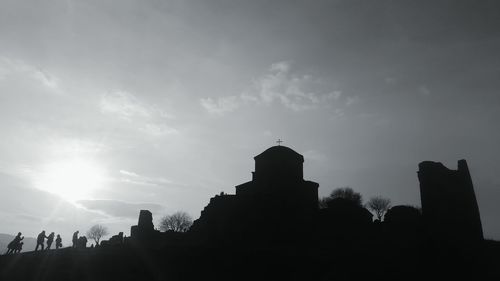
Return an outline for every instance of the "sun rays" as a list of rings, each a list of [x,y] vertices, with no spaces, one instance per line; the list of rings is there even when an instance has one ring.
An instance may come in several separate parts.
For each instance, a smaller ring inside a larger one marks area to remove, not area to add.
[[[103,168],[96,162],[88,159],[80,158],[73,158],[73,159],[51,162],[44,164],[36,185],[41,189],[59,196],[71,202],[87,198],[92,195],[95,191],[103,187],[105,180],[105,173]]]

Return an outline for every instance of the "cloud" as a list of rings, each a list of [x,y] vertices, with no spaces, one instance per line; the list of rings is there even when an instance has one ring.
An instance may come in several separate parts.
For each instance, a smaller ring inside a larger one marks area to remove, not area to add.
[[[291,67],[291,66],[290,62],[286,61],[281,61],[283,62],[278,62],[271,65],[270,70],[270,71],[286,73],[287,71],[288,73]]]
[[[272,64],[264,75],[254,80],[249,90],[246,91],[239,95],[235,95],[216,98],[201,98],[200,103],[209,113],[214,114],[222,115],[233,111],[245,104],[262,105],[269,106],[275,103],[279,104],[290,110],[297,111],[302,111],[332,106],[334,102],[339,102],[343,96],[341,91],[336,89],[332,84],[308,74],[300,74],[295,72],[290,61],[283,61]],[[345,97],[346,106],[352,104],[353,98]]]
[[[135,96],[129,93],[122,91],[115,91],[117,92],[110,93],[103,95],[100,102],[100,106],[101,112],[108,114],[113,114],[121,118],[126,120],[130,120],[135,117],[150,118],[155,110],[148,106],[143,105]]]
[[[152,136],[158,137],[168,135],[178,134],[179,132],[178,130],[170,127],[164,124],[147,123],[142,127],[138,128],[142,131]]]
[[[52,75],[45,71],[41,70],[37,70],[33,73],[33,77],[47,87],[53,89],[57,90],[58,88],[58,79]]]
[[[130,123],[132,128],[139,130],[141,132],[154,137],[159,137],[167,135],[178,134],[178,130],[165,124],[165,119],[174,119],[173,115],[168,113],[153,105],[147,104],[131,93],[124,91],[116,91],[114,92],[103,94],[100,100],[99,107],[102,113],[105,114],[116,117],[120,120]]]
[[[203,107],[210,113],[215,114],[222,114],[236,110],[240,105],[240,99],[236,96],[227,96],[229,97],[224,97],[216,99],[208,98],[204,98],[200,99],[200,102]]]
[[[137,173],[132,172],[124,170],[120,170],[119,172],[121,176],[119,180],[122,182],[130,183],[140,185],[158,186],[168,184],[174,184],[174,182],[168,179],[167,179],[160,177],[149,177],[137,174]]]
[[[120,170],[119,172],[124,175],[134,177],[140,177],[139,175],[133,172],[126,171],[124,170]]]
[[[0,57],[0,80],[9,78],[9,77],[18,75],[26,77],[41,84],[46,87],[52,90],[56,93],[59,93],[59,79],[54,75],[45,70],[20,60],[12,59],[5,57]]]
[[[322,95],[314,92],[314,88],[318,82],[310,75],[297,75],[291,73],[291,62],[279,62],[271,65],[269,69],[268,74],[254,81],[254,90],[256,94],[264,104],[268,105],[276,101],[281,102],[281,104],[293,110],[297,111],[309,109],[317,106],[322,99],[335,96]]]
[[[102,212],[111,216],[122,218],[137,218],[140,210],[146,209],[151,211],[153,213],[158,213],[164,211],[164,206],[159,204],[149,203],[133,203],[115,200],[80,200],[76,202],[86,209],[94,211]]]
[[[359,97],[355,96],[351,96],[353,97],[347,97],[345,103],[346,106],[350,106],[354,104],[359,102]]]
[[[310,160],[316,161],[323,162],[327,161],[327,156],[326,158],[325,154],[318,152],[320,151],[314,150],[308,150],[304,152],[303,155],[305,159]]]

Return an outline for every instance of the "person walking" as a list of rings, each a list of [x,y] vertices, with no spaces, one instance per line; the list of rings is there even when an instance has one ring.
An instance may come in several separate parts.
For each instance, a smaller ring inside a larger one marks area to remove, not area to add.
[[[73,235],[72,240],[73,244],[73,248],[77,248],[78,246],[78,235],[79,231],[76,231]]]
[[[17,245],[16,249],[14,249],[13,253],[19,253],[23,250],[22,249],[24,243],[23,242],[19,242]]]
[[[45,245],[44,246],[45,238],[49,238],[45,235],[45,230],[43,230],[37,237],[37,242],[36,246],[35,251],[37,251],[39,246],[41,246],[41,249],[43,252]]]
[[[49,250],[50,249],[52,244],[54,240],[55,233],[53,232],[51,232],[47,238],[47,250]]]
[[[15,238],[8,244],[8,250],[6,253],[6,254],[15,253],[20,243],[24,238],[24,237],[25,236],[21,237],[22,233],[20,231]]]
[[[86,249],[85,248],[87,247],[87,243],[88,241],[86,237],[85,236],[81,236],[80,238],[79,236],[78,243],[78,248]]]
[[[55,239],[56,244],[55,246],[57,250],[58,249],[61,247],[62,247],[62,240],[59,234],[58,233],[56,240]]]

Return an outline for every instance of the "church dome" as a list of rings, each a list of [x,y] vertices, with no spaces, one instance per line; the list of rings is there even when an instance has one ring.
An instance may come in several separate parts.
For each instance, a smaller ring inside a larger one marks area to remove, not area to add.
[[[292,149],[288,147],[284,146],[273,146],[253,158],[257,161],[261,159],[274,159],[278,158],[283,159],[295,159],[295,160],[303,162],[304,160],[303,156]]]
[[[255,171],[254,175],[257,180],[274,181],[299,181],[303,180],[303,165],[304,159],[302,155],[287,147],[283,146],[274,146],[254,157],[255,161]]]

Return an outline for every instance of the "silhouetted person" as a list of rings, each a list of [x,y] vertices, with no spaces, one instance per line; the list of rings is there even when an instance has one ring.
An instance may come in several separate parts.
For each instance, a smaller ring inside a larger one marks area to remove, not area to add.
[[[76,231],[73,235],[72,240],[73,244],[73,248],[77,248],[78,246],[78,240],[79,242],[78,237],[79,231]]]
[[[56,249],[60,249],[58,248],[62,247],[62,240],[59,234],[58,233],[56,240],[55,240],[56,242],[56,246],[55,244]]]
[[[54,234],[55,236],[54,232],[51,232],[47,238],[47,250],[49,250],[50,249],[54,239]]]
[[[23,242],[19,242],[13,252],[13,253],[17,253],[21,252],[22,248],[24,243]]]
[[[20,231],[15,238],[8,244],[8,252],[7,250],[6,254],[15,253],[16,250],[19,245],[19,243],[25,238],[20,236],[23,234]]]
[[[84,236],[82,236],[78,238],[78,248],[86,248],[87,246],[87,238]]]
[[[43,230],[37,237],[37,244],[35,250],[36,251],[37,251],[39,246],[41,246],[41,250],[44,250],[45,245],[44,247],[45,238],[49,238],[45,235],[45,230]]]

